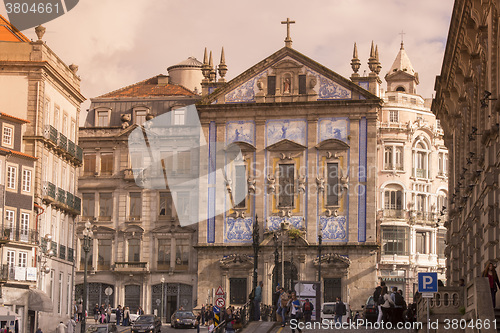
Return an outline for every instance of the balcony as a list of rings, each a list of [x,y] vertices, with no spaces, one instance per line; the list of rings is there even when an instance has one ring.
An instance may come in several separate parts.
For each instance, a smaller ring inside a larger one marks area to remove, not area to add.
[[[0,240],[4,242],[21,242],[36,245],[38,244],[38,230],[27,229],[11,228],[7,226],[0,227]]]
[[[149,271],[148,262],[115,262],[115,263],[112,268],[112,270],[119,272],[147,272]]]
[[[384,209],[383,212],[383,217],[386,218],[390,218],[401,219],[405,218],[405,210],[401,209]]]
[[[66,246],[62,245],[59,245],[59,258],[65,260],[66,258]]]
[[[66,249],[68,250],[68,254],[67,261],[72,262],[74,262],[74,249],[70,248]]]
[[[0,281],[4,282],[11,281],[32,282],[36,282],[37,278],[37,267],[16,266],[7,264],[0,265]]]
[[[78,166],[82,164],[83,158],[83,153],[82,149],[64,135],[58,132],[57,129],[50,125],[45,125],[43,137],[44,135],[45,141],[48,146],[53,148],[65,157]]]
[[[54,256],[57,257],[58,250],[58,246],[57,242],[51,241],[50,244],[50,249],[54,252]]]
[[[43,196],[43,199],[49,202],[53,202],[55,200],[56,196],[56,186],[50,182],[45,181],[44,183],[43,181],[43,188],[42,192]]]
[[[74,207],[74,195],[69,192],[66,192],[66,205],[70,207]]]
[[[412,211],[412,218],[413,216],[416,221],[421,221],[433,223],[435,222],[435,218],[436,214],[418,210],[414,210],[416,211]]]
[[[52,204],[57,207],[66,211],[71,214],[75,215],[79,215],[81,212],[81,199],[73,194],[60,188],[56,189],[55,185],[49,182],[45,181],[43,184],[43,190],[42,192],[44,201]]]
[[[57,191],[57,196],[56,200],[61,203],[64,204],[66,203],[66,191],[61,188],[58,188]]]
[[[415,176],[418,178],[427,178],[427,170],[425,169],[415,169]]]

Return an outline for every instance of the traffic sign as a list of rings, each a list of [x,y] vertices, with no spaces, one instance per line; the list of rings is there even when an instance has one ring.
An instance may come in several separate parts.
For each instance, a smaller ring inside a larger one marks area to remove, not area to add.
[[[215,304],[216,302],[216,306],[220,308],[223,308],[225,305],[225,299],[223,298],[217,298]]]
[[[214,318],[214,324],[216,328],[219,325],[220,321],[220,308],[217,306],[213,306]]]
[[[423,292],[422,294],[421,292],[422,298],[433,298],[434,296],[434,292]]]
[[[219,286],[215,294],[216,295],[224,295],[224,292],[222,287],[220,286]]]
[[[419,272],[418,275],[418,291],[422,293],[427,292],[433,293],[438,291],[438,283],[437,272]]]
[[[216,313],[220,313],[220,308],[217,306],[213,306],[213,312]]]

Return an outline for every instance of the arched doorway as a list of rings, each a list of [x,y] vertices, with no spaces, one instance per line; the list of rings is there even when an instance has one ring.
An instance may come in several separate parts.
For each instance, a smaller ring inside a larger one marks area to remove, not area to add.
[[[103,303],[107,306],[109,303],[114,309],[114,297],[115,287],[112,285],[101,283],[88,283],[88,288],[87,292],[88,298],[88,308],[89,314],[97,303],[100,307]],[[78,303],[83,300],[83,284],[79,284],[75,286],[75,301]],[[105,291],[109,286],[113,291],[110,295],[106,295]]]
[[[285,290],[292,290],[292,283],[296,283],[298,280],[298,271],[295,265],[288,261],[284,261],[284,286]],[[273,272],[273,292],[278,284],[282,287],[282,264],[280,263],[279,265],[274,267]]]
[[[192,310],[193,308],[192,298],[193,294],[193,288],[191,285],[176,283],[165,283],[163,284],[157,284],[152,286],[152,305],[153,313],[157,312],[157,316],[162,317],[164,322],[170,322],[170,319],[173,313],[182,306],[186,310]],[[162,302],[163,304],[163,312],[162,309]]]

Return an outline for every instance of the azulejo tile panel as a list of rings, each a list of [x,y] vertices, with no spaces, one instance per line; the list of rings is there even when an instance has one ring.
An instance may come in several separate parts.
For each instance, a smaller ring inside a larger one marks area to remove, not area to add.
[[[235,121],[233,122],[228,122],[226,128],[226,144],[234,142],[245,142],[255,146],[255,123],[251,121]]]
[[[256,76],[245,82],[236,88],[225,95],[225,103],[248,103],[255,102],[255,94],[256,84],[257,80],[267,73],[267,70],[262,72]]]
[[[319,121],[319,142],[330,139],[336,139],[348,143],[348,136],[349,132],[348,130],[349,126],[349,122],[348,118],[344,117],[337,118],[321,118]]]
[[[347,241],[347,220],[346,216],[338,216],[334,217],[334,216],[329,217],[325,216],[320,216],[320,227],[322,231],[322,236],[324,241]]]
[[[282,222],[289,222],[291,228],[300,229],[304,227],[305,227],[304,223],[304,218],[301,216],[282,217],[276,216],[270,216],[267,220],[267,228],[271,231],[273,231],[280,230],[280,226]]]
[[[305,120],[272,120],[267,122],[267,127],[266,131],[267,135],[267,146],[269,146],[284,139],[290,140],[305,146],[306,144],[306,131],[307,125]]]
[[[231,242],[252,242],[253,219],[251,217],[243,218],[245,219],[240,218],[226,217],[226,241]]]
[[[307,67],[307,72],[312,75],[316,77],[316,78],[319,83],[319,87],[318,84],[314,89],[318,94],[318,100],[325,100],[348,99],[352,98],[352,91],[343,86],[308,68]]]

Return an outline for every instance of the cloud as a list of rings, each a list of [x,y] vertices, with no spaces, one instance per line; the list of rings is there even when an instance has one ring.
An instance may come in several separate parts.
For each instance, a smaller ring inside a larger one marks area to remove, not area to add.
[[[349,64],[352,57],[353,43],[357,42],[360,59],[362,63],[361,74],[366,68],[372,39],[378,45],[382,66],[382,78],[393,63],[399,49],[401,37],[399,33],[404,30],[404,44],[411,61],[420,78],[419,93],[426,97],[431,97],[436,76],[440,71],[453,4],[453,0],[423,0],[415,1],[393,0],[313,0],[306,2],[295,0],[214,1],[148,0],[139,1],[127,0],[103,0],[98,2],[83,1],[66,15],[45,24],[47,32],[43,40],[67,63],[77,63],[82,81],[82,92],[88,99],[161,73],[167,73],[166,68],[192,56],[202,59],[204,47],[214,52],[214,63],[219,61],[221,47],[224,46],[229,71],[227,77],[231,79],[283,46],[287,27],[279,23],[289,17],[297,22],[290,27],[294,48],[345,77],[349,77],[352,71]],[[34,30],[23,31],[29,37],[35,39]]]

